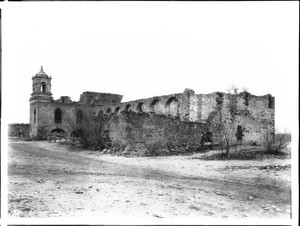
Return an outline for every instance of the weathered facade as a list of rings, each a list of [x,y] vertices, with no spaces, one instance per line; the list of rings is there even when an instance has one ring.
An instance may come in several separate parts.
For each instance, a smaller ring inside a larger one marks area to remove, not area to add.
[[[142,143],[149,142],[149,140],[158,138],[167,142],[174,142],[181,141],[198,143],[204,133],[210,133],[214,139],[218,133],[217,124],[221,122],[233,128],[239,138],[246,142],[258,142],[262,132],[266,129],[274,129],[275,107],[274,98],[270,94],[262,96],[256,96],[246,92],[233,95],[234,94],[216,92],[208,94],[196,94],[192,89],[185,89],[183,93],[160,96],[126,102],[122,102],[122,95],[105,93],[87,92],[82,93],[78,102],[72,101],[68,96],[64,96],[57,100],[53,99],[51,91],[51,78],[42,69],[32,78],[33,82],[33,90],[30,100],[30,137],[36,137],[38,128],[42,126],[46,127],[49,132],[54,131],[63,131],[70,135],[74,129],[74,125],[79,124],[83,115],[88,111],[92,111],[95,116],[101,113],[109,115],[115,115],[110,126],[109,131],[110,136],[113,141],[117,141]]]

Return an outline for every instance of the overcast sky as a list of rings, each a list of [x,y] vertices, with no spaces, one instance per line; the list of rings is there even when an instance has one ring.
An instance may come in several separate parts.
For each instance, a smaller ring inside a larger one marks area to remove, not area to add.
[[[2,8],[3,87],[4,115],[8,123],[29,123],[29,100],[32,89],[32,78],[44,65],[44,71],[52,77],[52,92],[55,99],[63,95],[69,96],[77,102],[81,93],[85,91],[106,92],[124,95],[124,101],[182,92],[186,88],[192,88],[197,93],[208,93],[216,91],[226,91],[231,85],[248,88],[248,92],[258,95],[273,94],[276,99],[276,125],[282,130],[290,130],[297,121],[298,103],[299,3],[295,2],[71,2],[35,2],[3,3]]]

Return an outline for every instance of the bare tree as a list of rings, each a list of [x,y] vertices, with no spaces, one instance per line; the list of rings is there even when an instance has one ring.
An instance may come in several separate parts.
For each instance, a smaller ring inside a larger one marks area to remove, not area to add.
[[[235,85],[231,85],[231,86],[227,91],[228,93],[237,95],[238,93],[239,87],[238,89]],[[245,89],[244,87],[243,89]]]
[[[241,87],[242,92],[248,92],[249,88],[242,87],[242,89]]]
[[[276,154],[280,152],[285,148],[286,148],[290,141],[290,134],[288,133],[278,133],[278,131],[277,130],[273,130],[269,128],[267,128],[262,135],[261,142],[262,145],[265,151],[267,152]]]
[[[224,122],[220,123],[219,132],[219,143],[222,153],[225,151],[225,156],[228,157],[229,157],[230,151],[232,147],[236,147],[237,142],[236,141],[236,137],[234,131],[234,130],[232,127],[232,125],[226,125]]]
[[[224,113],[223,104],[223,100],[218,110],[219,114],[219,117],[217,127],[217,131],[219,131],[218,140],[219,138],[219,145],[223,154],[224,150],[225,152],[225,156],[229,158],[230,150],[233,148],[237,148],[240,144],[241,146],[241,140],[237,139],[238,134],[237,134],[235,126],[234,121],[237,111],[237,103],[238,89],[237,87],[233,85],[227,90],[228,92],[228,107],[230,115],[230,119],[224,119],[223,115]]]

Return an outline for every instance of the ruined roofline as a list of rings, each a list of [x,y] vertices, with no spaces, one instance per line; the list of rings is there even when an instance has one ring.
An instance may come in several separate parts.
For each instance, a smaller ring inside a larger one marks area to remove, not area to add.
[[[156,99],[168,97],[174,97],[182,95],[184,95],[184,92],[180,93],[176,93],[158,96],[149,97],[145,98],[131,100],[122,102],[122,101],[119,103],[123,104],[133,102],[138,102],[138,101],[142,102],[149,99]],[[119,96],[123,98],[123,95],[111,93],[106,93],[90,91],[85,91],[80,95],[85,94],[97,95],[95,94]],[[216,92],[205,93],[207,94],[199,93],[195,93],[196,96],[201,95],[206,96],[219,94],[228,95],[233,94],[228,92],[224,92],[214,91]],[[248,93],[249,96],[256,97],[265,97],[272,96],[271,94],[259,95],[254,95],[247,91],[242,91],[244,92],[240,92],[236,95],[241,96],[242,96],[247,93]],[[76,101],[72,101],[68,104],[80,104],[80,100]],[[56,99],[58,100],[54,100],[54,102],[58,102],[60,99]],[[61,96],[64,97],[66,96]]]
[[[142,102],[149,99],[156,99],[167,97],[174,97],[179,96],[184,94],[184,92],[180,93],[177,93],[165,95],[149,97],[147,98],[136,99],[127,101],[121,102],[121,104],[133,102],[138,102],[138,101]],[[270,94],[260,95],[256,95],[252,94],[248,91],[238,92],[237,96],[242,96],[246,94],[246,92],[249,96],[250,97],[265,98],[263,97],[273,96]],[[207,94],[200,93],[198,93],[193,94],[197,96],[201,95],[206,96],[219,94],[228,95],[234,95],[228,92],[224,92],[214,91],[216,92],[205,93]]]
[[[93,91],[85,91],[81,94],[98,94],[111,95],[115,95],[122,96],[122,97],[124,96],[120,94],[110,93],[97,92]]]
[[[172,96],[174,97],[182,95],[184,93],[176,93],[174,94],[165,95],[157,96],[149,97],[140,99],[136,99],[123,102],[121,102],[121,104],[133,102],[135,102],[142,101],[140,102],[150,99],[157,99],[167,97],[172,97]]]
[[[247,91],[244,91],[237,93],[237,96],[242,96],[246,94],[246,92],[249,96],[256,97],[264,97],[273,96],[272,94],[268,93],[269,94],[259,95],[255,95]],[[220,94],[218,93],[225,95],[234,95],[234,94],[227,92],[220,92],[216,91],[214,92],[213,92],[205,94],[194,94],[197,95],[211,95]]]
[[[189,88],[185,88],[185,90],[181,93],[165,94],[167,95],[156,96],[144,98],[133,100],[128,101],[124,102],[120,102],[123,104],[124,103],[135,102],[142,101],[150,99],[154,99],[153,100],[161,98],[168,98],[184,95],[188,96],[192,94],[192,95],[196,95],[195,94],[194,90]]]

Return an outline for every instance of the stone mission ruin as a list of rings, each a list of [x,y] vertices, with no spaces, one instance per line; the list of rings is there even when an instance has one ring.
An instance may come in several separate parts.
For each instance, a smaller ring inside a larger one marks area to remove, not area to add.
[[[94,115],[103,114],[114,116],[110,123],[104,128],[112,142],[117,142],[125,145],[143,145],[152,141],[156,143],[170,143],[173,145],[184,144],[188,147],[200,145],[202,141],[217,143],[217,137],[219,133],[216,125],[221,121],[226,125],[230,125],[235,131],[236,138],[245,142],[259,142],[262,133],[268,128],[274,129],[275,100],[270,94],[262,96],[256,96],[244,91],[235,95],[228,93],[217,92],[206,94],[196,94],[192,89],[185,89],[183,93],[179,93],[136,100],[126,102],[122,102],[122,95],[106,93],[90,92],[83,92],[78,102],[72,100],[67,96],[63,96],[56,100],[53,99],[51,91],[51,77],[47,75],[41,66],[41,70],[32,78],[32,92],[30,100],[30,137],[36,137],[38,128],[42,126],[46,127],[49,133],[54,131],[59,132],[64,132],[70,137],[75,128],[70,125],[80,124],[83,116],[88,111],[92,111]]]

